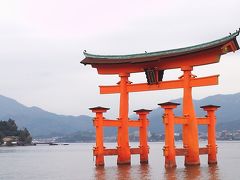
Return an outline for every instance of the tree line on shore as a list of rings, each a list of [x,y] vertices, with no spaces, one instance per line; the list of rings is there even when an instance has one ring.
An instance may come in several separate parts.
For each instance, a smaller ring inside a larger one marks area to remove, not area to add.
[[[27,145],[32,143],[32,137],[27,128],[19,129],[18,128],[14,120],[10,119],[7,121],[0,121],[0,144],[7,143],[7,145],[11,145],[12,142],[15,141],[17,142],[17,145]]]

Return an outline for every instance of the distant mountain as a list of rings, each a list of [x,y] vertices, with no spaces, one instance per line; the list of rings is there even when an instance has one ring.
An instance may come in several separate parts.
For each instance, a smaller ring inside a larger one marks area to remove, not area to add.
[[[83,115],[77,116],[72,116],[60,115],[49,112],[46,111],[37,107],[29,107],[25,106],[10,98],[5,97],[0,95],[0,120],[7,120],[10,118],[15,120],[18,127],[26,127],[31,133],[34,137],[39,136],[60,136],[74,133],[78,131],[92,132],[96,131],[92,124],[92,117],[87,116]],[[203,105],[212,104],[221,106],[217,112],[217,130],[233,130],[240,129],[240,116],[239,112],[240,108],[240,93],[236,94],[224,95],[216,95],[207,97],[203,99],[194,101],[196,113],[199,116],[204,116],[205,112],[199,107]],[[148,117],[150,121],[149,130],[152,132],[163,133],[162,114],[163,113],[162,109],[158,107],[152,111]],[[105,136],[114,135],[116,132],[116,128],[106,128]],[[175,115],[181,115],[182,109],[180,105],[175,111]],[[181,103],[181,99],[171,100],[175,102]],[[180,126],[176,127],[176,131],[180,130]],[[205,128],[200,127],[201,131]],[[131,118],[137,117],[132,115]]]
[[[88,116],[83,115],[79,116],[73,116],[59,115],[45,111],[37,107],[27,107],[10,98],[5,97],[0,95],[0,120],[6,120],[10,118],[16,121],[17,127],[26,127],[30,131],[33,136],[55,136],[64,135],[78,131],[93,131],[94,129],[92,125],[92,118]]]
[[[200,107],[204,105],[208,105],[210,104],[222,106],[217,110],[216,114],[217,118],[217,130],[223,130],[240,129],[240,112],[239,114],[240,106],[240,93],[236,93],[238,94],[222,95],[217,95],[211,96],[198,100],[194,100],[194,105],[197,117],[205,116],[206,112],[201,109]],[[149,118],[150,122],[149,129],[153,132],[163,132],[162,118],[163,110],[160,108],[156,108],[150,113]],[[181,115],[182,113],[182,107],[180,104],[180,106],[174,110],[175,115]],[[172,102],[176,102],[182,104],[182,99],[174,99],[176,100],[172,100]],[[200,130],[204,131],[205,129],[206,131],[206,126],[200,126]],[[180,130],[180,126],[177,126],[174,130],[179,131]]]
[[[229,131],[233,131],[240,130],[240,117],[239,120],[238,120],[227,122],[218,123],[216,127],[218,131],[228,130]]]

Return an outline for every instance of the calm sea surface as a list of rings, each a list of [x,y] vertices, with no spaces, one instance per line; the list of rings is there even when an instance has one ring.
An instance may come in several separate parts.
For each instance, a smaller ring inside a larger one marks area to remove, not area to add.
[[[201,156],[201,165],[198,167],[184,167],[184,157],[177,157],[177,169],[166,170],[164,167],[164,159],[162,155],[162,151],[163,143],[150,143],[149,165],[139,165],[139,155],[132,156],[132,166],[116,166],[116,157],[106,157],[105,162],[106,164],[104,168],[96,168],[94,164],[92,153],[92,148],[94,144],[71,144],[67,146],[60,145],[58,146],[44,146],[44,145],[24,147],[0,147],[0,180],[65,180],[112,179],[157,179],[176,180],[181,179],[192,180],[196,179],[201,180],[213,179],[236,180],[240,180],[240,142],[218,142],[218,166],[208,166],[206,154]],[[115,144],[106,144],[106,147],[115,147]],[[131,147],[137,147],[137,143],[132,143]],[[201,146],[205,146],[206,142],[201,142]],[[177,146],[181,146],[178,142]]]

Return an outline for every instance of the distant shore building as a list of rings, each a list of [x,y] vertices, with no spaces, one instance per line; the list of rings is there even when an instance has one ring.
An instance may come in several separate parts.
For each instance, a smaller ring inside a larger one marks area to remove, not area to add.
[[[17,145],[18,137],[16,136],[7,136],[3,138],[3,145],[10,146]]]

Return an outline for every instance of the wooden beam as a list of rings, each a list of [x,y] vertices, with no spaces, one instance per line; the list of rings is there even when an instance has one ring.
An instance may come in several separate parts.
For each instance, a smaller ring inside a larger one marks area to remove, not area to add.
[[[204,117],[199,117],[201,118],[196,118],[198,122],[198,124],[203,125],[208,125],[209,123],[209,119]]]
[[[136,92],[147,91],[160,90],[169,89],[182,88],[183,86],[183,81],[181,80],[174,80],[172,81],[163,81],[158,84],[148,85],[147,83],[133,84],[128,84],[127,87],[128,92]],[[111,94],[118,93],[120,92],[120,88],[119,85],[114,85],[116,86],[99,86],[100,88],[100,94]]]
[[[119,93],[120,91],[120,86],[118,85],[114,85],[112,86],[99,86],[100,90],[100,94],[110,94]]]
[[[147,83],[135,84],[129,84],[127,88],[128,90],[128,92],[134,92],[149,91],[158,90],[171,89],[182,88],[183,86],[183,81],[181,80],[175,80],[171,81],[163,81],[158,83],[160,84],[156,84],[148,85]]]
[[[210,76],[198,78],[191,79],[190,84],[191,87],[195,87],[206,86],[214,85],[218,85],[218,79],[219,75],[212,75],[214,76]]]
[[[138,120],[129,120],[128,123],[129,126],[132,127],[140,127],[141,126],[141,122]]]
[[[116,149],[104,149],[104,154],[105,156],[118,155],[118,150]]]
[[[189,122],[187,120],[189,119],[186,117],[175,117],[174,120],[174,124],[186,124]]]
[[[141,154],[141,149],[139,148],[130,148],[130,153],[133,154]]]
[[[159,90],[172,89],[183,88],[183,80],[181,79],[179,80],[163,81],[158,84],[149,85],[146,83],[132,84],[128,84],[127,87],[127,91],[130,92],[135,92],[150,91]],[[216,75],[212,76],[197,78],[192,78],[190,82],[190,85],[193,87],[205,86],[216,85],[218,84],[218,76],[220,75]],[[112,86],[99,86],[100,88],[100,94],[109,94],[120,93],[120,87],[119,85],[116,85]]]
[[[187,149],[185,148],[175,148],[176,157],[177,156],[183,156],[187,155]]]
[[[110,126],[117,127],[121,125],[121,122],[118,120],[110,120],[106,119],[104,120],[103,121],[103,126]]]
[[[200,147],[199,150],[199,154],[201,155],[205,154],[209,154],[209,148],[207,147]]]

